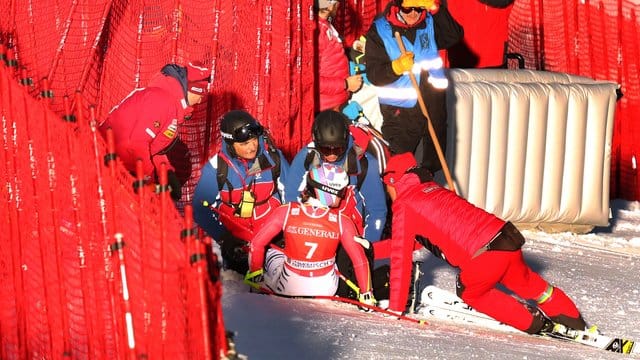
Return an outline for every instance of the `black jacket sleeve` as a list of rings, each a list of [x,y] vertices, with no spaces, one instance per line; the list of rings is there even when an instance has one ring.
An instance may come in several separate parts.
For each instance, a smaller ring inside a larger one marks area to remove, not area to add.
[[[365,50],[364,60],[366,64],[366,69],[367,77],[372,84],[379,86],[383,86],[393,82],[399,77],[393,72],[391,64],[392,60],[387,53],[382,40],[377,31],[375,24],[372,24],[366,35]]]
[[[455,45],[462,39],[464,32],[462,27],[453,17],[449,12],[447,7],[443,5],[435,15],[433,15],[435,36],[438,49],[447,49]]]

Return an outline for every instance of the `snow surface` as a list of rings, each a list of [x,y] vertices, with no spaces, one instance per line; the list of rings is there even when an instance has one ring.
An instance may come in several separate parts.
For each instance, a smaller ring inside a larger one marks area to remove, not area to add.
[[[239,274],[223,271],[223,307],[226,329],[236,332],[235,341],[238,352],[252,359],[524,359],[619,359],[640,357],[607,352],[582,345],[535,337],[520,333],[508,333],[438,320],[431,320],[425,325],[385,317],[381,315],[361,312],[351,305],[326,300],[292,299],[249,293]],[[528,241],[524,247],[525,258],[531,267],[552,283],[563,289],[575,301],[588,324],[596,324],[604,334],[640,340],[640,203],[617,200],[611,203],[612,214],[611,225],[605,228],[596,228],[588,234],[557,233],[553,234],[534,231],[522,231]],[[454,289],[455,270],[441,260],[428,256],[422,267],[421,287],[431,284],[450,290]]]

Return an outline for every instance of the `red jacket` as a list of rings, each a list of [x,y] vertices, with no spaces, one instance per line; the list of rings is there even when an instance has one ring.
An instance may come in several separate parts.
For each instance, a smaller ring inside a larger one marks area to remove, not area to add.
[[[318,43],[318,64],[320,102],[319,111],[333,109],[347,102],[349,93],[345,86],[345,81],[349,74],[349,64],[342,41],[338,33],[332,25],[326,19],[318,18],[318,26],[319,30]]]
[[[415,235],[420,235],[428,239],[431,244],[439,248],[447,262],[454,266],[463,268],[480,248],[489,243],[505,224],[503,220],[475,206],[432,181],[421,183],[417,175],[410,173],[403,175],[394,185],[398,196],[392,203],[393,221],[390,260],[390,309],[396,311],[404,311],[410,282]]]
[[[139,157],[142,161],[144,176],[153,176],[155,168],[164,162],[169,170],[173,170],[166,155],[159,153],[173,143],[178,135],[178,128],[184,121],[184,117],[188,111],[185,89],[178,78],[158,74],[150,82],[146,88],[136,89],[111,111],[108,117],[100,127],[100,131],[105,135],[107,128],[112,127],[116,152],[129,172],[136,173],[136,162]],[[184,81],[186,87],[186,71]]]

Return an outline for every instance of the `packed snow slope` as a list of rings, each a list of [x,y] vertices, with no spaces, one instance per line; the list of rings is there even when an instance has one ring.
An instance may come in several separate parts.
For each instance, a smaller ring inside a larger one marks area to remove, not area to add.
[[[422,325],[359,311],[351,305],[324,300],[293,299],[250,293],[238,274],[228,271],[223,271],[223,305],[226,327],[236,333],[235,341],[238,351],[252,359],[532,359],[619,359],[640,357],[611,353],[582,345],[535,337],[518,333],[506,333],[470,325],[463,325],[437,320]],[[640,340],[640,202],[613,201],[611,225],[606,228],[597,228],[589,234],[577,235],[568,233],[552,234],[524,230],[527,241],[524,247],[525,258],[529,265],[552,283],[562,288],[576,303],[588,324],[596,324],[604,334]],[[424,274],[421,281],[421,287],[431,284],[450,290],[454,290],[455,270],[442,261],[428,255],[421,268]]]

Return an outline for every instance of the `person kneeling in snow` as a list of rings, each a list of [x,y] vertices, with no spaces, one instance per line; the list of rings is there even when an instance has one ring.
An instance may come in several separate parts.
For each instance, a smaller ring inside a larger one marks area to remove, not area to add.
[[[302,202],[291,202],[276,209],[256,234],[251,243],[249,257],[250,270],[245,277],[245,283],[257,288],[263,274],[265,285],[277,294],[289,296],[333,296],[338,288],[339,276],[335,262],[338,245],[342,245],[352,261],[360,291],[358,298],[360,302],[370,305],[375,305],[375,299],[372,292],[369,265],[362,246],[357,242],[355,225],[349,217],[341,213],[338,208],[349,183],[349,177],[342,167],[328,163],[324,163],[309,170],[306,180],[306,186],[301,195]],[[281,230],[284,234],[284,248],[273,246],[265,252],[265,248]]]
[[[416,238],[429,250],[460,270],[457,283],[457,294],[471,307],[517,329],[531,334],[550,329],[553,325],[552,321],[577,330],[584,330],[587,326],[574,302],[560,289],[549,284],[525,263],[521,248],[525,240],[515,226],[475,206],[434,182],[431,173],[426,169],[418,166],[412,154],[404,153],[390,157],[383,179],[392,202],[392,238],[390,242],[390,310],[401,312],[405,310],[411,275],[412,257]],[[536,301],[537,307],[525,305],[515,298],[496,288],[498,282],[523,299]]]

